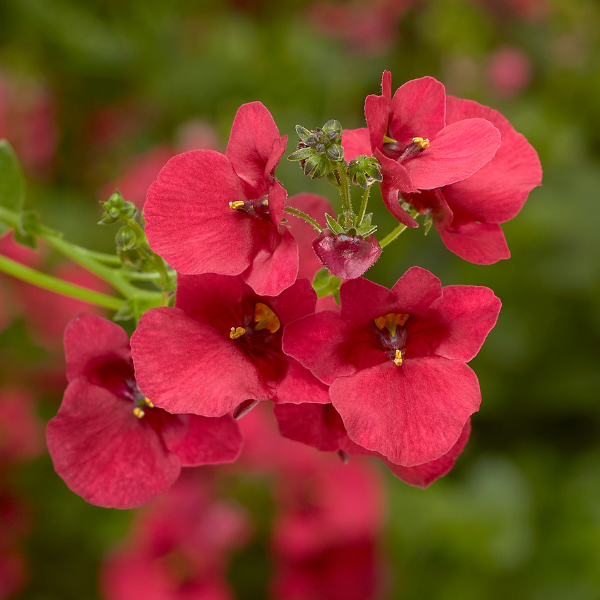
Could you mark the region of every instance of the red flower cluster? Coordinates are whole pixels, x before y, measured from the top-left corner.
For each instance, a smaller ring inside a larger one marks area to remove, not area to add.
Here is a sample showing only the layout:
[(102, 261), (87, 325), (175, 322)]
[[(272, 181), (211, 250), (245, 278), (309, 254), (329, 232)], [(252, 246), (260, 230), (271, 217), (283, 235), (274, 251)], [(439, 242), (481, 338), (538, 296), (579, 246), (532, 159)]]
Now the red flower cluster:
[[(489, 288), (457, 285), (444, 287), (432, 273), (413, 266), (389, 290), (360, 276), (382, 253), (366, 206), (370, 186), (380, 180), (384, 203), (401, 223), (416, 228), (418, 214), (430, 214), (447, 248), (469, 261), (486, 264), (510, 256), (499, 224), (515, 216), (542, 175), (536, 152), (498, 112), (470, 101), (447, 97), (442, 84), (428, 77), (406, 83), (391, 96), (391, 75), (385, 72), (382, 96), (368, 96), (365, 106), (368, 128), (342, 133), (340, 124), (333, 120), (314, 132), (298, 126), (301, 141), (291, 159), (297, 160), (311, 178), (326, 177), (342, 192), (343, 214), (336, 219), (327, 199), (305, 193), (290, 198), (274, 172), (287, 144), (266, 108), (259, 101), (241, 106), (236, 115), (225, 155), (208, 149), (188, 152), (171, 158), (149, 190), (144, 212), (149, 243), (178, 273), (174, 305), (151, 309), (142, 316), (130, 343), (122, 329), (98, 317), (83, 317), (70, 323), (65, 335), (68, 386), (60, 412), (48, 425), (48, 444), (57, 470), (71, 488), (92, 503), (129, 508), (143, 503), (177, 480), (181, 466), (234, 461), (242, 441), (235, 421), (261, 401), (272, 401), (282, 435), (324, 451), (379, 457), (400, 479), (423, 488), (450, 470), (469, 438), (471, 415), (478, 410), (481, 399), (477, 377), (467, 364), (476, 355), (499, 315), (500, 302)], [(351, 208), (350, 181), (365, 190), (359, 216)], [(341, 282), (320, 269), (322, 262), (345, 280)]]

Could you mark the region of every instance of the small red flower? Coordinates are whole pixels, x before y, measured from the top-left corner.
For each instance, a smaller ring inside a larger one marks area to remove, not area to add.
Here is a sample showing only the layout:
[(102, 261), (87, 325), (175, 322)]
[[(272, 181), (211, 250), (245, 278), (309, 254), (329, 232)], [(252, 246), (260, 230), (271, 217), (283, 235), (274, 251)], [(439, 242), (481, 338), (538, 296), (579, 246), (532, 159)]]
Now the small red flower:
[[(399, 88), (391, 101), (391, 76), (385, 71), (382, 84), (383, 96), (368, 96), (365, 106), (369, 128), (345, 131), (343, 141), (346, 157), (350, 159), (360, 154), (370, 154), (372, 148), (382, 164), (383, 175), (382, 194), (386, 206), (399, 221), (411, 227), (417, 227), (417, 223), (399, 204), (400, 199), (423, 214), (432, 214), (434, 223), (446, 247), (464, 259), (479, 264), (489, 264), (511, 257), (500, 224), (513, 218), (522, 207), (530, 191), (541, 183), (542, 172), (537, 153), (522, 135), (517, 133), (504, 116), (496, 111), (472, 101), (446, 96), (443, 85), (430, 77), (412, 81)], [(381, 136), (395, 135), (402, 139), (416, 132), (434, 130), (445, 123), (437, 139), (450, 140), (448, 132), (461, 132), (461, 137), (447, 147), (449, 154), (445, 159), (442, 151), (427, 163), (426, 154), (437, 147), (435, 142), (403, 159), (392, 159), (404, 146), (389, 141), (381, 144)], [(482, 128), (482, 138), (474, 131), (469, 132), (472, 127)], [(468, 148), (460, 145), (466, 140), (476, 141)], [(502, 137), (492, 135), (491, 128)]]
[(282, 224), (287, 192), (274, 177), (274, 171), (285, 149), (287, 137), (281, 136), (268, 110), (259, 101), (240, 106), (234, 121), (225, 155), (209, 150), (190, 151), (173, 157), (160, 172), (156, 182), (149, 189), (144, 211), (146, 230), (151, 247), (179, 272), (187, 274), (217, 273), (225, 275), (240, 275), (260, 295), (276, 295), (295, 282), (298, 270), (298, 250), (292, 235)]
[(378, 452), (397, 465), (411, 467), (435, 460), (448, 453), (459, 439), (471, 414), (478, 410), (481, 399), (478, 381), (472, 370), (465, 364), (475, 356), (498, 317), (500, 302), (489, 288), (472, 286), (447, 286), (443, 291), (439, 280), (426, 270), (413, 266), (390, 290), (362, 278), (344, 282), (340, 288), (341, 308), (339, 313), (327, 311), (305, 317), (289, 325), (284, 333), (283, 348), (330, 387), (331, 402), (341, 416), (350, 439), (367, 450)]
[[(365, 102), (365, 113), (369, 132), (357, 130), (344, 138), (345, 157), (348, 161), (360, 154), (374, 154), (381, 164), (384, 179), (381, 186), (383, 198), (388, 208), (397, 219), (409, 226), (416, 227), (416, 222), (399, 206), (398, 192), (405, 193), (433, 189), (463, 180), (473, 174), (493, 158), (500, 144), (500, 133), (489, 121), (479, 118), (468, 118), (446, 125), (446, 96), (444, 86), (432, 77), (425, 77), (407, 82), (391, 97), (391, 74), (385, 71), (382, 80), (382, 96), (369, 95)], [(368, 134), (370, 149), (365, 143)]]
[(371, 235), (366, 238), (362, 236), (343, 233), (335, 234), (328, 229), (324, 229), (313, 241), (313, 248), (320, 261), (327, 267), (332, 275), (341, 279), (353, 279), (359, 277), (369, 269), (377, 260), (381, 254), (382, 250), (375, 236)]
[(237, 458), (242, 442), (238, 426), (230, 416), (212, 419), (189, 415), (172, 415), (154, 406), (140, 391), (136, 383), (127, 335), (119, 326), (98, 316), (85, 315), (71, 321), (65, 332), (65, 345), (68, 386), (58, 413), (47, 425), (47, 444), (55, 469), (70, 489), (92, 504), (106, 507), (131, 508), (142, 505), (167, 488), (178, 478), (181, 467), (231, 462)]
[(217, 417), (238, 409), (238, 414), (262, 399), (277, 402), (329, 402), (326, 387), (296, 361), (282, 352), (281, 345), (283, 330), (288, 323), (315, 311), (316, 295), (308, 280), (299, 280), (276, 297), (258, 296), (240, 277), (206, 274), (195, 276), (179, 275), (174, 308), (156, 308), (144, 314), (132, 339), (132, 348), (137, 378), (141, 388), (158, 406), (174, 413), (188, 413)]

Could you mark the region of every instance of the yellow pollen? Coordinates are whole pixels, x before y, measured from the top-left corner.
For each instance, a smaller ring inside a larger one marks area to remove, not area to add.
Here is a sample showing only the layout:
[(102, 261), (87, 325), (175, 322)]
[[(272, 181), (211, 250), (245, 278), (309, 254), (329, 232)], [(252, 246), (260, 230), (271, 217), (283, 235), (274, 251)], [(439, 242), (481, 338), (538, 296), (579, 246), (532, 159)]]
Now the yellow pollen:
[(277, 332), (280, 328), (280, 322), (277, 316), (273, 311), (273, 310), (263, 303), (258, 303), (255, 305), (254, 320), (256, 324), (254, 328), (256, 332), (263, 329), (267, 329), (271, 333)]
[(395, 353), (395, 357), (393, 360), (394, 364), (397, 366), (401, 366), (403, 362), (402, 354), (400, 350), (396, 349)]
[(409, 314), (397, 313), (390, 313), (386, 315), (375, 319), (375, 324), (379, 330), (387, 329), (391, 336), (396, 336), (397, 326), (403, 327), (406, 323), (409, 318)]
[(230, 336), (231, 339), (234, 340), (238, 339), (244, 335), (246, 334), (245, 328), (241, 327), (236, 327), (238, 328), (231, 327)]
[(430, 143), (428, 139), (420, 137), (416, 137), (412, 139), (412, 142), (419, 146), (420, 149), (423, 150), (429, 147)]
[(233, 202), (229, 202), (229, 207), (234, 210), (236, 210), (243, 207), (244, 206), (244, 202), (242, 201), (231, 201)]
[(383, 142), (386, 143), (397, 143), (397, 141), (386, 134), (385, 134), (383, 138)]
[(150, 408), (154, 408), (154, 406), (152, 402), (147, 398), (144, 398), (144, 403)]
[(143, 418), (145, 415), (145, 414), (144, 410), (140, 407), (135, 407), (133, 410), (133, 414), (139, 419)]

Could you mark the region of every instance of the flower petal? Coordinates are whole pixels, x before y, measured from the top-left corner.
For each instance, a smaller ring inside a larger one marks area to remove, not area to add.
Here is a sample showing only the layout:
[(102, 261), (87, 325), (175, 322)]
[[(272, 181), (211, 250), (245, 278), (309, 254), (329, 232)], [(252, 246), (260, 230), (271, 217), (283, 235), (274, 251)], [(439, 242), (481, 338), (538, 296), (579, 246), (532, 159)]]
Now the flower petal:
[(324, 383), (329, 384), (337, 377), (343, 377), (355, 373), (358, 369), (377, 364), (386, 359), (385, 354), (377, 349), (365, 331), (333, 311), (324, 311), (303, 318), (286, 325), (283, 336), (283, 349), (285, 353), (299, 361)]
[(449, 250), (465, 260), (477, 264), (487, 265), (495, 263), (503, 259), (508, 259), (511, 255), (503, 232), (500, 225), (472, 221), (460, 223), (455, 220), (449, 228), (444, 228), (436, 223), (436, 227), (444, 244)]
[(56, 471), (71, 490), (92, 504), (105, 507), (132, 508), (143, 505), (174, 482), (180, 474), (180, 460), (169, 451), (158, 434), (145, 418), (139, 419), (133, 414), (133, 403), (122, 400), (104, 389), (88, 383), (81, 379), (77, 379), (69, 384), (60, 409), (56, 417), (50, 420), (47, 427), (47, 444)]
[[(287, 225), (297, 243), (299, 251), (299, 264), (298, 279), (305, 278), (312, 282), (317, 271), (321, 269), (322, 265), (312, 248), (312, 242), (317, 235), (315, 228), (305, 221), (292, 215), (288, 215)], [(300, 193), (288, 199), (288, 205), (307, 213), (323, 227), (326, 225), (325, 213), (333, 214), (333, 209), (328, 199), (322, 196), (308, 193)]]
[(451, 124), (440, 131), (427, 148), (413, 158), (406, 161), (404, 165), (409, 173), (413, 184), (418, 189), (432, 189), (455, 183), (470, 176), (492, 160), (501, 143), (501, 136), (497, 128), (485, 119), (466, 119)]
[(463, 100), (451, 96), (447, 98), (448, 123), (467, 118), (479, 117), (486, 119), (499, 129), (502, 137), (502, 144), (491, 161), (466, 180), (459, 182), (444, 190), (444, 193), (451, 204), (472, 215), (474, 219), (489, 223), (501, 223), (511, 219), (517, 214), (523, 205), (531, 189), (541, 184), (542, 170), (537, 153), (524, 136), (516, 132), (507, 119), (497, 111), (470, 100)]
[(392, 361), (360, 371), (349, 377), (340, 377), (331, 384), (330, 395), (333, 405), (341, 415), (350, 438), (364, 448), (378, 452), (394, 463), (408, 467), (419, 465), (439, 458), (448, 452), (457, 441), (470, 415), (478, 410), (481, 399), (477, 377), (467, 365), (461, 362), (439, 358), (406, 360), (399, 368)]
[(282, 381), (277, 384), (276, 397), (272, 400), (276, 403), (303, 404), (326, 404), (330, 403), (328, 391), (328, 387), (322, 383), (307, 369), (295, 360), (291, 359), (289, 365), (287, 372)]
[(369, 128), (359, 128), (352, 130), (344, 130), (342, 137), (342, 145), (344, 149), (344, 159), (349, 162), (358, 156), (363, 155), (370, 156), (372, 153), (370, 141)]
[(253, 226), (256, 220), (229, 208), (229, 201), (246, 201), (241, 182), (228, 159), (220, 153), (207, 150), (199, 150), (177, 155), (171, 159), (161, 171), (149, 190), (144, 210), (148, 240), (152, 249), (178, 271), (187, 274), (216, 272), (227, 275), (237, 275), (249, 267), (255, 252), (255, 245), (263, 241), (257, 237)]
[(256, 366), (235, 343), (209, 326), (194, 320), (177, 308), (158, 308), (145, 312), (131, 340), (132, 352), (138, 384), (143, 393), (157, 406), (176, 414), (189, 413), (209, 417), (220, 417), (234, 410), (238, 404), (248, 399), (267, 400), (274, 394), (266, 385)]
[(428, 270), (416, 266), (408, 269), (406, 272), (394, 285), (391, 290), (398, 300), (398, 309), (392, 312), (407, 313), (411, 315), (425, 315), (433, 301), (442, 297), (442, 288), (440, 280)]
[(338, 451), (340, 447), (340, 439), (347, 437), (343, 423), (339, 415), (329, 402), (328, 404), (277, 404), (274, 408), (274, 413), (278, 423), (281, 435), (289, 439), (312, 446), (321, 451)]
[(70, 321), (65, 330), (64, 337), (65, 354), (67, 365), (67, 378), (69, 382), (79, 377), (84, 376), (90, 363), (93, 359), (112, 355), (125, 362), (130, 363), (131, 355), (127, 333), (117, 324), (95, 315), (82, 315)]
[(396, 90), (392, 102), (392, 116), (389, 129), (389, 135), (398, 142), (406, 144), (410, 143), (414, 137), (431, 138), (435, 137), (437, 133), (445, 127), (446, 99), (445, 89), (442, 83), (430, 76), (409, 81)]
[(429, 356), (434, 355), (467, 362), (473, 359), (479, 351), (488, 334), (496, 323), (501, 307), (501, 302), (488, 287), (456, 285), (443, 287), (443, 296), (433, 303), (426, 317), (418, 322), (410, 331), (407, 356)]
[(256, 199), (266, 193), (268, 184), (272, 178), (273, 172), (285, 149), (285, 143), (288, 137), (280, 137), (278, 129), (268, 109), (260, 102), (252, 102), (243, 105), (239, 108), (233, 122), (226, 151), (226, 156), (231, 162), (236, 173), (246, 184), (246, 191)]
[(453, 467), (456, 461), (464, 449), (469, 439), (471, 431), (471, 423), (469, 419), (464, 427), (462, 432), (458, 440), (446, 454), (435, 460), (413, 467), (405, 467), (392, 463), (384, 458), (384, 461), (392, 473), (408, 484), (422, 488), (426, 488), (437, 479), (446, 475)]
[(391, 111), (391, 101), (382, 96), (372, 95), (368, 95), (366, 99), (364, 108), (370, 139), (370, 146), (373, 151), (382, 149), (384, 138), (387, 132), (390, 113)]
[(191, 415), (171, 415), (165, 411), (160, 410), (162, 417), (159, 430), (167, 447), (179, 458), (182, 466), (195, 466), (207, 464), (214, 464), (229, 463), (235, 461), (240, 453), (243, 440), (238, 424), (230, 415), (214, 418)]
[(361, 327), (369, 326), (376, 318), (393, 312), (397, 312), (398, 300), (394, 292), (381, 285), (361, 277), (353, 280), (344, 281), (340, 287), (341, 317), (350, 321)]
[(267, 296), (276, 296), (296, 281), (298, 270), (298, 247), (291, 233), (286, 229), (280, 237), (277, 245), (273, 248), (265, 246), (257, 252), (251, 265), (242, 275), (248, 285), (254, 289), (257, 294)]

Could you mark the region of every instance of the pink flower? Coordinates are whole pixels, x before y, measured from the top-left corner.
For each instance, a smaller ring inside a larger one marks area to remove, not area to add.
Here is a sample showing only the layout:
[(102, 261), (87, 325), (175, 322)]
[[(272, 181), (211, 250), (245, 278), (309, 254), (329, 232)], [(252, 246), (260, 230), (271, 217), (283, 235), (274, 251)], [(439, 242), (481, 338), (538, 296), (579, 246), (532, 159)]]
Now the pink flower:
[(224, 275), (240, 275), (260, 295), (276, 295), (294, 283), (298, 270), (298, 250), (292, 234), (281, 224), (287, 193), (274, 176), (274, 171), (285, 149), (287, 137), (281, 137), (270, 113), (259, 101), (240, 106), (234, 121), (225, 155), (209, 150), (192, 151), (173, 157), (161, 171), (156, 182), (149, 189), (145, 208), (146, 230), (151, 247), (179, 272), (186, 274), (218, 273)]
[(409, 468), (436, 460), (449, 452), (459, 439), (471, 414), (478, 410), (481, 399), (477, 377), (466, 364), (476, 355), (498, 317), (500, 302), (489, 288), (472, 286), (446, 286), (443, 291), (439, 280), (429, 272), (413, 266), (390, 290), (362, 278), (345, 282), (340, 287), (341, 309), (339, 313), (326, 311), (300, 319), (286, 327), (283, 343), (284, 351), (298, 360), (326, 384), (330, 384), (331, 402), (340, 415), (349, 438), (363, 448), (379, 453), (395, 464)]
[(156, 405), (174, 413), (190, 413), (217, 418), (234, 410), (239, 412), (262, 400), (272, 400), (276, 402), (329, 402), (326, 387), (297, 362), (284, 354), (281, 348), (282, 332), (288, 323), (314, 312), (316, 295), (308, 280), (299, 280), (276, 297), (258, 296), (240, 277), (207, 274), (196, 276), (179, 275), (174, 308), (156, 308), (144, 314), (132, 339), (132, 348), (137, 378), (141, 388)]
[(336, 3), (328, 2), (317, 2), (309, 7), (309, 16), (311, 20), (323, 33), (339, 39), (346, 43), (350, 51), (373, 56), (384, 54), (393, 44), (397, 36), (399, 19), (408, 9), (412, 2), (408, 0), (361, 0), (357, 2)]
[(516, 47), (504, 47), (496, 51), (491, 58), (488, 69), (488, 78), (497, 94), (510, 98), (515, 96), (525, 88), (530, 83), (532, 76), (532, 66), (531, 61), (526, 53), (522, 50)]
[(228, 553), (247, 542), (250, 532), (245, 514), (238, 508), (217, 500), (210, 480), (204, 472), (188, 471), (178, 482), (140, 514), (126, 543), (109, 557), (102, 569), (101, 578), (104, 597), (108, 600), (136, 600), (143, 598), (154, 600), (232, 600), (233, 596), (225, 580)]
[(429, 190), (460, 181), (472, 175), (493, 158), (500, 144), (500, 133), (488, 120), (480, 118), (470, 118), (446, 124), (446, 96), (444, 86), (432, 77), (425, 77), (407, 82), (391, 96), (391, 73), (385, 71), (382, 77), (382, 96), (369, 95), (364, 103), (368, 130), (360, 129), (345, 133), (344, 140), (345, 159), (350, 160), (361, 154), (374, 154), (381, 164), (384, 179), (381, 185), (384, 202), (392, 214), (400, 221), (415, 228), (418, 224), (401, 207), (398, 200), (398, 192), (416, 192), (420, 190)]
[[(431, 78), (411, 81), (399, 88), (394, 98), (388, 131), (426, 131), (429, 126), (437, 129), (442, 118), (447, 125), (441, 132), (455, 131), (488, 123), (484, 130), (491, 128), (501, 135), (502, 141), (497, 153), (488, 143), (485, 152), (480, 139), (473, 147), (475, 154), (466, 153), (449, 157), (447, 164), (441, 159), (441, 169), (437, 169), (435, 161), (431, 158), (430, 171), (421, 173), (421, 167), (409, 164), (424, 160), (427, 152), (434, 146), (433, 142), (407, 163), (405, 168), (385, 155), (396, 151), (397, 144), (391, 143), (375, 145), (386, 125), (384, 110), (389, 104), (391, 80), (387, 71), (383, 79), (384, 96), (368, 96), (366, 106), (369, 130), (361, 129), (344, 132), (344, 149), (348, 158), (369, 152), (372, 145), (385, 173), (381, 192), (387, 207), (398, 220), (413, 228), (418, 224), (399, 204), (400, 199), (424, 214), (432, 214), (434, 223), (446, 247), (465, 260), (479, 264), (489, 264), (511, 257), (500, 224), (511, 219), (519, 212), (531, 190), (541, 183), (542, 172), (537, 153), (522, 135), (517, 133), (504, 116), (496, 111), (472, 101), (446, 96), (440, 83)], [(406, 97), (409, 91), (421, 93), (427, 102), (411, 104)], [(397, 108), (401, 104), (407, 105), (403, 110), (412, 118), (406, 124), (400, 119), (394, 122), (395, 115), (406, 114)], [(455, 166), (465, 177), (455, 178), (442, 176), (457, 172)], [(468, 163), (473, 168), (479, 159), (481, 164), (468, 175)], [(435, 103), (435, 111), (427, 111), (425, 107)], [(411, 181), (418, 190), (409, 190), (408, 185)], [(433, 115), (438, 120), (434, 127), (431, 123)], [(422, 125), (415, 129), (413, 124), (421, 121)], [(399, 95), (410, 83), (410, 88)], [(431, 185), (436, 179), (439, 185)]]
[(230, 416), (210, 419), (189, 415), (174, 416), (156, 407), (139, 391), (135, 378), (127, 335), (119, 326), (98, 316), (85, 315), (71, 321), (65, 332), (65, 345), (68, 386), (58, 413), (47, 425), (47, 444), (55, 469), (70, 489), (92, 504), (106, 507), (131, 508), (142, 505), (167, 488), (178, 478), (182, 466), (231, 462), (238, 456), (242, 441), (237, 425)]

